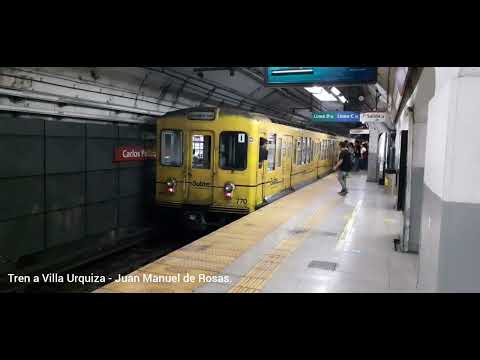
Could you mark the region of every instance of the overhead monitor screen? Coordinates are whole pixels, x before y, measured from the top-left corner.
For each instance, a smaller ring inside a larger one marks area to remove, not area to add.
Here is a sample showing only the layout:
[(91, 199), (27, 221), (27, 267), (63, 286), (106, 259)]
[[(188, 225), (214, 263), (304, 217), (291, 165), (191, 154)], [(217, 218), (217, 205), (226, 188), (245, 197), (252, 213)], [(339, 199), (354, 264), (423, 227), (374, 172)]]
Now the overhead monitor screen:
[(266, 71), (265, 78), (267, 86), (273, 86), (316, 85), (352, 85), (373, 83), (377, 82), (377, 67), (266, 67)]

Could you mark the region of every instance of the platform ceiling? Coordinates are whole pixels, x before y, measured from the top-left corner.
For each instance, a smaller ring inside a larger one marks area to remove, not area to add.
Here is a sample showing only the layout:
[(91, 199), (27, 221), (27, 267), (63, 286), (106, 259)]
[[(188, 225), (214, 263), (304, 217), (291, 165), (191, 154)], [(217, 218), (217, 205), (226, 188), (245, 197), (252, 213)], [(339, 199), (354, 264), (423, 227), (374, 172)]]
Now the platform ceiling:
[[(170, 68), (154, 68), (148, 70), (155, 71), (172, 71), (187, 76), (189, 80), (204, 86), (210, 91), (207, 102), (214, 104), (227, 104), (253, 111), (261, 112), (273, 117), (276, 121), (294, 124), (298, 126), (311, 126), (310, 121), (312, 111), (376, 111), (382, 111), (386, 109), (386, 92), (388, 72), (388, 68), (384, 67), (378, 68), (378, 83), (373, 85), (349, 86), (336, 86), (349, 101), (345, 105), (340, 102), (322, 102), (315, 98), (302, 87), (266, 87), (264, 81), (265, 68), (259, 67), (218, 68), (192, 67)], [(348, 135), (351, 128), (358, 127), (358, 124), (341, 124), (325, 125), (315, 127), (342, 135)], [(363, 96), (363, 101), (358, 100)]]
[[(385, 111), (387, 106), (387, 83), (389, 68), (383, 67), (378, 68), (378, 84), (355, 86), (336, 86), (349, 101), (345, 106), (340, 102), (321, 102), (302, 87), (266, 87), (264, 81), (264, 67), (207, 68), (181, 67), (50, 67), (20, 68), (5, 67), (0, 69), (0, 110), (43, 114), (57, 116), (77, 117), (120, 122), (135, 122), (150, 121), (168, 112), (184, 108), (199, 106), (227, 106), (262, 113), (279, 123), (311, 128), (312, 111)], [(350, 128), (359, 126), (347, 124), (315, 126), (322, 130), (341, 135), (348, 135)]]

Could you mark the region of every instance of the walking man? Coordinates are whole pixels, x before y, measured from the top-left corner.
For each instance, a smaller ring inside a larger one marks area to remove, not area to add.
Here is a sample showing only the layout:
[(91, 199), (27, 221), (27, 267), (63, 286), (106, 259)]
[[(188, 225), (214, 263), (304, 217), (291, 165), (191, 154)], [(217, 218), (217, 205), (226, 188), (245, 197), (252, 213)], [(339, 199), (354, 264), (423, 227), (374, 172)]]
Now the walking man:
[(337, 171), (337, 177), (340, 184), (342, 188), (339, 194), (345, 196), (348, 192), (346, 180), (348, 173), (351, 169), (351, 158), (350, 153), (348, 149), (348, 142), (346, 141), (340, 143), (341, 150), (339, 155), (339, 159), (337, 163), (334, 168), (335, 171)]

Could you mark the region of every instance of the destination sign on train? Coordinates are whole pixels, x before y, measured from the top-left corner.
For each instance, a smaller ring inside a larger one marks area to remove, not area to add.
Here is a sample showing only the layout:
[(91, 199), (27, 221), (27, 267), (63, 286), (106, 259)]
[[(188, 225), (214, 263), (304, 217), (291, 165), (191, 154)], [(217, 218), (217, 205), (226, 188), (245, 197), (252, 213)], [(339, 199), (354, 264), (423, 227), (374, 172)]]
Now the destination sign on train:
[(360, 122), (360, 112), (314, 112), (312, 115), (312, 122), (351, 122), (355, 123), (356, 122)]

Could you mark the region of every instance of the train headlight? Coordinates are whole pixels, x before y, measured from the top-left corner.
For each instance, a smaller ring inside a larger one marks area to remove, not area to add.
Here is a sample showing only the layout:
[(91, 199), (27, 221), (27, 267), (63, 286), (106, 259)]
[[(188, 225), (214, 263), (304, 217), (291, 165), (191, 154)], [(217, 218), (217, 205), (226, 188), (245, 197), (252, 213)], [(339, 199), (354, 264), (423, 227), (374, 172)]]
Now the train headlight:
[(232, 199), (234, 190), (235, 190), (235, 185), (232, 183), (226, 183), (224, 186), (224, 194), (226, 199)]
[(175, 179), (174, 178), (170, 178), (166, 180), (167, 192), (170, 193), (175, 193), (176, 191), (176, 184), (177, 184)]

